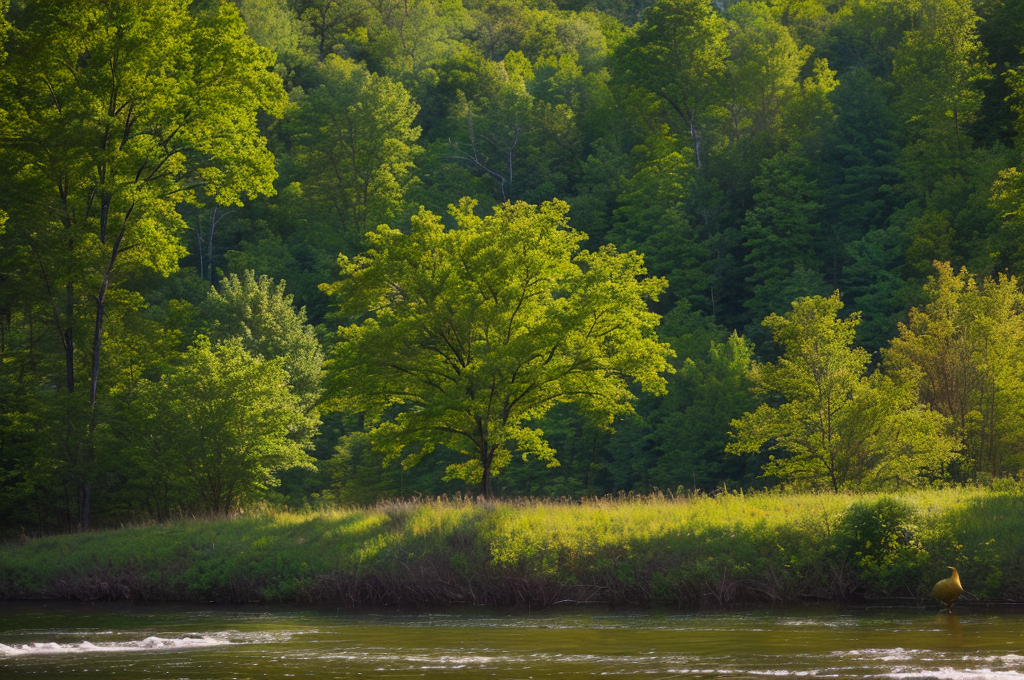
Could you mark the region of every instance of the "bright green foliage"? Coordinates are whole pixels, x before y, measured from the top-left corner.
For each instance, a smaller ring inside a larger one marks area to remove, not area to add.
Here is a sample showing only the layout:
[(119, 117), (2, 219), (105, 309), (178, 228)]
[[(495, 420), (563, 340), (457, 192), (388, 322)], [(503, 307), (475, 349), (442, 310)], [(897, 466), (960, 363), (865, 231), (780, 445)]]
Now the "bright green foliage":
[(970, 2), (965, 0), (931, 0), (920, 5), (919, 27), (906, 33), (895, 58), (893, 78), (902, 90), (896, 102), (914, 137), (914, 141), (904, 149), (904, 162), (919, 194), (928, 191), (943, 173), (962, 170), (973, 145), (967, 131), (982, 103), (981, 83), (991, 78), (987, 55), (977, 36), (977, 16)]
[(323, 354), (314, 330), (306, 321), (305, 308), (296, 309), (291, 295), (285, 294), (285, 281), (275, 282), (267, 276), (256, 277), (250, 269), (241, 277), (231, 274), (220, 281), (220, 290), (211, 289), (200, 311), (206, 321), (204, 332), (215, 342), (237, 338), (249, 353), (267, 360), (281, 358), (289, 377), (289, 384), (304, 410), (313, 412), (320, 394)]
[[(413, 0), (407, 3), (395, 0), (381, 0), (367, 4), (366, 48), (372, 60), (382, 65), (384, 73), (409, 85), (418, 92), (437, 83), (438, 77), (436, 68), (448, 59), (454, 58), (467, 48), (456, 39), (472, 26), (469, 10), (460, 2), (448, 2), (433, 0)], [(354, 43), (364, 38), (362, 34), (353, 34)]]
[(145, 471), (156, 507), (164, 512), (175, 507), (225, 513), (279, 483), (274, 474), (281, 470), (298, 467), (315, 469), (311, 458), (303, 451), (310, 446), (309, 438), (294, 437), (295, 432), (315, 433), (315, 426), (288, 385), (289, 377), (281, 359), (266, 360), (249, 354), (237, 338), (214, 346), (202, 335), (186, 353), (180, 365), (159, 380), (142, 386), (133, 408), (132, 425), (137, 464)]
[(469, 460), (449, 467), (447, 476), (481, 483), (484, 495), (492, 494), (491, 476), (509, 464), (513, 451), (557, 466), (555, 455), (540, 430), (529, 425), (558, 403), (574, 403), (609, 426), (616, 415), (632, 413), (631, 380), (652, 393), (663, 392), (670, 348), (656, 339), (657, 316), (646, 307), (666, 286), (663, 279), (645, 278), (642, 256), (605, 247), (593, 253), (578, 247), (585, 234), (567, 228), (567, 204), (555, 201), (537, 207), (522, 203), (499, 205), (491, 217), (474, 216), (472, 200), (450, 208), (457, 227), (446, 231), (439, 217), (423, 210), (413, 220), (409, 235), (383, 225), (367, 236), (373, 248), (357, 258), (339, 257), (343, 280), (325, 287), (346, 314), (373, 315), (360, 323), (342, 327), (327, 366), (327, 407), (364, 414), (374, 446), (392, 458), (408, 453), (402, 464), (411, 466), (440, 445), (465, 453)]
[(759, 131), (777, 127), (783, 106), (799, 89), (799, 71), (809, 57), (811, 49), (799, 47), (786, 26), (778, 21), (766, 3), (743, 0), (730, 7), (729, 16), (734, 22), (730, 43), (730, 80), (734, 94), (731, 106), (734, 123), (734, 134), (739, 134), (749, 127)]
[(45, 377), (69, 395), (88, 384), (88, 411), (73, 409), (67, 413), (86, 414), (87, 427), (70, 419), (64, 423), (65, 459), (73, 463), (79, 487), (79, 523), (88, 525), (92, 449), (87, 437), (95, 432), (107, 305), (117, 306), (116, 289), (148, 269), (168, 275), (184, 253), (177, 236), (185, 225), (176, 207), (204, 196), (222, 205), (240, 204), (242, 197), (273, 193), (274, 161), (256, 124), (259, 110), (280, 115), (285, 98), (279, 77), (267, 70), (273, 56), (245, 35), (245, 27), (232, 3), (222, 3), (192, 13), (184, 0), (68, 4), (43, 0), (26, 5), (11, 42), (0, 92), (0, 107), (8, 112), (0, 136), (0, 174), (9, 179), (0, 190), (0, 203), (12, 218), (2, 246), (15, 276), (21, 279), (21, 300), (39, 309), (40, 322), (50, 324), (65, 367)]
[[(815, 60), (812, 76), (801, 82), (800, 73), (811, 56), (812, 48), (798, 45), (787, 27), (778, 20), (769, 6), (762, 2), (743, 0), (730, 7), (729, 16), (733, 23), (729, 41), (730, 57), (728, 65), (729, 83), (727, 135), (734, 142), (750, 135), (755, 148), (772, 144), (772, 140), (763, 133), (788, 136), (795, 132), (807, 133), (811, 130), (787, 130), (785, 124), (799, 121), (812, 129), (818, 116), (831, 116), (826, 95), (836, 87), (835, 72), (830, 70), (826, 60)], [(796, 114), (796, 120), (786, 120), (792, 114)]]
[(711, 146), (705, 142), (705, 129), (723, 103), (726, 70), (728, 22), (713, 6), (711, 0), (659, 0), (644, 15), (644, 21), (622, 42), (616, 53), (622, 68), (622, 80), (636, 85), (654, 94), (667, 104), (680, 118), (691, 139), (696, 167), (701, 167), (702, 146)]
[(356, 245), (365, 231), (398, 214), (404, 206), (404, 198), (413, 176), (413, 160), (419, 149), (415, 144), (421, 132), (413, 123), (419, 108), (401, 84), (369, 72), (364, 66), (330, 54), (317, 70), (322, 84), (301, 101), (297, 113), (289, 119), (295, 134), (296, 154), (294, 161), (302, 178), (302, 192), (328, 209), (348, 247)]
[(1004, 275), (978, 283), (965, 269), (956, 274), (948, 263), (936, 263), (937, 274), (926, 287), (928, 302), (923, 308), (911, 310), (908, 322), (899, 326), (899, 335), (885, 352), (886, 368), (918, 383), (922, 400), (950, 420), (950, 433), (962, 442), (966, 464), (958, 470), (962, 478), (970, 474), (998, 475), (1021, 470), (1024, 464), (1021, 452), (1024, 442), (1024, 358), (1019, 350), (1024, 340), (1024, 297), (1015, 278)]
[(945, 434), (946, 417), (918, 403), (916, 384), (896, 382), (880, 374), (865, 376), (869, 353), (853, 345), (858, 313), (843, 321), (836, 316), (843, 306), (837, 293), (827, 299), (819, 296), (797, 299), (784, 317), (773, 314), (764, 321), (784, 353), (776, 364), (763, 364), (755, 378), (761, 393), (780, 396), (783, 401), (777, 408), (766, 404), (732, 423), (734, 440), (725, 450), (738, 454), (759, 452), (765, 446), (776, 453), (765, 467), (765, 473), (795, 487), (842, 489), (853, 488), (897, 488), (920, 485), (928, 481), (924, 474), (941, 474), (941, 467), (955, 457), (956, 441)]
[(311, 38), (306, 33), (301, 19), (291, 11), (286, 0), (236, 0), (240, 14), (246, 25), (248, 34), (258, 44), (274, 51), (280, 64), (286, 72), (308, 64), (311, 60), (311, 53), (314, 49)]

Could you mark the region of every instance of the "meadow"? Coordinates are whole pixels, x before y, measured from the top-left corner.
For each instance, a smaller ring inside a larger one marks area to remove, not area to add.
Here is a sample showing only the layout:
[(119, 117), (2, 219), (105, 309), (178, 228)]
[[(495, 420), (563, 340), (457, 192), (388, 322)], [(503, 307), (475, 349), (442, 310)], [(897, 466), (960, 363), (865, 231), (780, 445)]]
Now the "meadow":
[(440, 499), (382, 503), (375, 506), (285, 512), (269, 510), (216, 519), (189, 519), (25, 540), (0, 547), (0, 597), (173, 601), (332, 603), (351, 606), (468, 604), (549, 606), (557, 603), (598, 602), (630, 606), (722, 607), (732, 605), (865, 600), (926, 601), (933, 582), (948, 575), (947, 565), (957, 566), (969, 595), (986, 601), (1024, 601), (1024, 490), (1007, 482), (993, 489), (965, 487), (894, 494), (723, 493), (716, 496), (627, 496), (579, 501)]

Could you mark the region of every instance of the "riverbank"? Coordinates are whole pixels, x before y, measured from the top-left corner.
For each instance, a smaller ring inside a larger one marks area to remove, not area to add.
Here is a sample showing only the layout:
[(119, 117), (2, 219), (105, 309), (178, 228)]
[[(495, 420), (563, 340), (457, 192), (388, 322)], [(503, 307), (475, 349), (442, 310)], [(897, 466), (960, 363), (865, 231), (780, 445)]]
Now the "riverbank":
[(982, 600), (1024, 601), (1024, 495), (1021, 490), (953, 489), (894, 495), (798, 494), (769, 493), (689, 498), (632, 498), (579, 503), (543, 501), (423, 501), (305, 513), (271, 513), (216, 520), (195, 520), (37, 539), (0, 547), (0, 599), (45, 598), (174, 601), (337, 603), (345, 605), (421, 605), (470, 604), (543, 606), (568, 601), (631, 605), (720, 606), (744, 603), (794, 603), (804, 601), (848, 601), (866, 598), (927, 598), (933, 582), (948, 575), (945, 565), (958, 566), (966, 590)]

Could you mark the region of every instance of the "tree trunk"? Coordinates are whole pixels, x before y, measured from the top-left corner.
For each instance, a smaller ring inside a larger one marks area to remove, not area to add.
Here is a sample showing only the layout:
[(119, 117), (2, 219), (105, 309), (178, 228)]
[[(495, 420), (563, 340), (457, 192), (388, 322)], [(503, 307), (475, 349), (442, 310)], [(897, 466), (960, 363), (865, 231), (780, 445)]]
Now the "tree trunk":
[(105, 297), (109, 283), (109, 270), (102, 283), (96, 299), (96, 307), (91, 369), (90, 400), (90, 409), (95, 410), (96, 401), (103, 326), (105, 314)]
[(79, 527), (81, 531), (87, 531), (89, 528), (89, 518), (91, 506), (91, 485), (86, 481), (79, 481)]
[(493, 499), (492, 477), (490, 463), (489, 459), (487, 461), (483, 463), (484, 467), (481, 485), (482, 496), (487, 499)]
[(65, 353), (66, 375), (66, 387), (69, 393), (73, 393), (75, 384), (74, 371), (74, 348), (73, 325), (74, 303), (73, 284), (69, 282), (66, 287), (66, 292), (67, 296), (66, 303), (67, 327), (62, 334), (62, 342)]

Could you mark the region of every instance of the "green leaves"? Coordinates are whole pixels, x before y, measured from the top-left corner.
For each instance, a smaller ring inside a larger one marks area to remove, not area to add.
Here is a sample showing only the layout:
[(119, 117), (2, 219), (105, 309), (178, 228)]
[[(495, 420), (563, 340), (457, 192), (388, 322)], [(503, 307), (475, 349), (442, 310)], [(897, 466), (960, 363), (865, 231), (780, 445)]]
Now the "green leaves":
[(421, 129), (412, 124), (419, 109), (402, 84), (370, 72), (363, 65), (331, 55), (315, 70), (322, 83), (299, 103), (297, 113), (289, 119), (296, 145), (295, 163), (303, 182), (303, 187), (314, 200), (330, 211), (332, 224), (339, 226), (347, 247), (358, 246), (363, 233), (399, 213), (405, 207), (404, 194), (414, 180), (413, 160), (420, 150), (415, 144)]
[(284, 293), (285, 281), (276, 282), (265, 276), (256, 277), (252, 271), (246, 271), (242, 278), (232, 274), (222, 280), (220, 291), (211, 288), (201, 310), (205, 320), (206, 330), (212, 340), (237, 339), (252, 355), (268, 359), (282, 358), (282, 365), (288, 375), (288, 384), (303, 411), (307, 415), (306, 426), (295, 431), (293, 438), (304, 442), (315, 435), (320, 422), (317, 405), (321, 392), (323, 353), (313, 327), (306, 323), (305, 308), (296, 310), (291, 296)]
[(714, 8), (709, 0), (660, 0), (644, 14), (644, 22), (623, 42), (618, 52), (625, 81), (634, 83), (659, 97), (679, 116), (690, 135), (697, 167), (701, 167), (703, 146), (710, 146), (704, 139), (706, 126), (715, 106), (721, 107), (726, 77), (729, 48), (726, 41), (729, 29), (727, 20)]
[(248, 354), (237, 338), (214, 346), (202, 335), (184, 356), (182, 364), (162, 377), (160, 381), (144, 385), (133, 408), (134, 441), (139, 465), (153, 478), (154, 490), (162, 490), (164, 498), (156, 499), (156, 505), (175, 505), (215, 512), (226, 512), (278, 483), (274, 473), (298, 466), (314, 470), (313, 460), (303, 451), (310, 446), (309, 438), (297, 439), (291, 435), (298, 430), (311, 431), (299, 399), (288, 387), (289, 376), (282, 366), (283, 359), (266, 360)]
[(755, 379), (761, 393), (783, 402), (777, 407), (764, 403), (755, 411), (733, 421), (733, 440), (725, 450), (736, 454), (756, 453), (765, 448), (778, 452), (765, 467), (765, 473), (795, 487), (843, 489), (848, 488), (892, 489), (920, 485), (941, 472), (941, 467), (955, 458), (956, 440), (944, 434), (945, 416), (918, 403), (916, 383), (894, 380), (879, 373), (865, 376), (869, 353), (853, 345), (859, 314), (854, 313), (846, 321), (836, 317), (842, 306), (837, 292), (828, 298), (816, 296), (794, 300), (791, 311), (782, 317), (774, 314), (763, 320), (784, 352), (778, 363), (762, 365)]
[(364, 412), (375, 445), (395, 458), (413, 446), (404, 463), (409, 466), (440, 445), (466, 453), (470, 461), (450, 467), (447, 475), (482, 483), (489, 495), (489, 477), (510, 462), (513, 449), (524, 458), (534, 455), (551, 465), (558, 464), (540, 431), (524, 426), (560, 403), (574, 403), (608, 426), (616, 415), (633, 412), (630, 381), (653, 393), (663, 393), (670, 349), (654, 333), (660, 317), (647, 309), (646, 300), (656, 299), (666, 282), (646, 277), (642, 257), (607, 246), (593, 253), (578, 247), (585, 235), (567, 227), (567, 205), (556, 200), (537, 207), (522, 203), (499, 205), (493, 215), (481, 218), (473, 213), (474, 203), (467, 199), (449, 209), (457, 227), (445, 231), (439, 217), (421, 209), (408, 235), (383, 225), (367, 236), (373, 248), (355, 259), (339, 258), (343, 279), (323, 288), (339, 301), (343, 315), (372, 315), (361, 322), (341, 328), (328, 366), (327, 406), (351, 412)]
[(961, 477), (972, 472), (990, 475), (1000, 475), (1020, 470), (1024, 461), (1019, 453), (1024, 416), (1020, 405), (1024, 387), (1024, 366), (1019, 349), (1024, 340), (1024, 297), (1015, 278), (1004, 275), (978, 282), (964, 269), (955, 274), (949, 263), (936, 263), (937, 274), (926, 287), (928, 303), (921, 308), (912, 308), (907, 324), (900, 324), (899, 335), (884, 354), (887, 368), (920, 386), (922, 401), (949, 419), (948, 432), (963, 443), (964, 463), (957, 472)]

